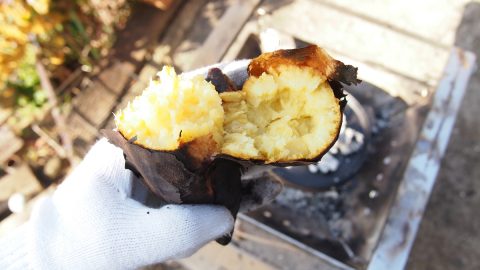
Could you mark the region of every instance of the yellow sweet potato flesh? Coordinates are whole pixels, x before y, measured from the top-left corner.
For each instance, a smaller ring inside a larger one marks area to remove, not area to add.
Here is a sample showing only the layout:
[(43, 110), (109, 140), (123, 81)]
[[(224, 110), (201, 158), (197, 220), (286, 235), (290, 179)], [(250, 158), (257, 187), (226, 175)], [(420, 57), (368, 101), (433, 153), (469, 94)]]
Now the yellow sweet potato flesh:
[(272, 69), (258, 77), (250, 77), (246, 82), (242, 91), (222, 93), (223, 107), (225, 111), (223, 144), (221, 152), (238, 158), (263, 160), (268, 163), (282, 161), (306, 160), (315, 158), (327, 150), (331, 143), (336, 139), (341, 122), (341, 113), (339, 103), (328, 83), (310, 68), (287, 65)]
[(146, 89), (123, 109), (115, 114), (115, 122), (119, 131), (128, 140), (135, 139), (135, 143), (149, 149), (169, 151), (178, 149), (182, 145), (205, 136), (211, 136), (218, 146), (222, 145), (224, 113), (221, 100), (212, 84), (207, 82), (200, 76), (190, 79), (184, 79), (177, 75), (172, 67), (164, 67), (158, 75), (158, 80), (152, 80)]
[(120, 133), (128, 140), (135, 139), (135, 143), (152, 150), (173, 151), (186, 144), (200, 138), (211, 137), (215, 141), (216, 147), (209, 146), (208, 150), (211, 155), (226, 154), (237, 158), (249, 160), (260, 160), (267, 163), (314, 159), (327, 151), (338, 135), (342, 115), (339, 103), (325, 77), (309, 67), (285, 64), (272, 67), (258, 76), (252, 76), (247, 79), (242, 90), (218, 94), (213, 85), (199, 77), (189, 79), (178, 77), (172, 67), (165, 67), (159, 74), (159, 79), (152, 81), (146, 90), (123, 109), (117, 112), (115, 122)]

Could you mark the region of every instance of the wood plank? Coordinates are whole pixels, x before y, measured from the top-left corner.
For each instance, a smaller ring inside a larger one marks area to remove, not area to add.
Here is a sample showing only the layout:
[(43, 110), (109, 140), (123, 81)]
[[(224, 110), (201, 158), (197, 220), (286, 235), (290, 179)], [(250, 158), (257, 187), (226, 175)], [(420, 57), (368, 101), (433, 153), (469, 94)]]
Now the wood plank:
[(26, 164), (23, 164), (18, 167), (14, 168), (6, 175), (0, 178), (0, 201), (7, 201), (12, 194), (17, 193), (21, 193), (27, 197), (31, 197), (43, 189), (39, 182), (30, 169)]
[(365, 20), (373, 22), (407, 35), (423, 40), (436, 46), (452, 46), (455, 38), (455, 31), (461, 18), (464, 9), (464, 5), (471, 0), (446, 0), (442, 1), (434, 0), (425, 0), (413, 3), (409, 1), (387, 0), (370, 0), (364, 1), (360, 4), (355, 0), (324, 0), (319, 2), (331, 8), (347, 13), (352, 16), (359, 17)]
[[(222, 62), (229, 62), (235, 60), (244, 58), (243, 50), (247, 49), (248, 45), (251, 48), (257, 47), (259, 53), (260, 51), (260, 46), (258, 43), (258, 25), (256, 20), (252, 20), (248, 21), (238, 34), (235, 40), (228, 49), (222, 59)], [(257, 44), (246, 44), (252, 42)], [(247, 54), (254, 54), (254, 52), (250, 52)]]
[(94, 78), (92, 84), (73, 100), (74, 112), (71, 116), (70, 130), (74, 137), (74, 142), (77, 152), (84, 154), (86, 150), (81, 148), (86, 148), (92, 142), (98, 133), (98, 129), (102, 128), (107, 124), (118, 101), (123, 94), (125, 89), (135, 76), (134, 74), (137, 68), (142, 64), (147, 53), (156, 42), (175, 14), (177, 9), (181, 7), (184, 1), (179, 0), (174, 2), (167, 11), (163, 11), (155, 9), (150, 6), (143, 4), (136, 5), (126, 26), (117, 34), (117, 41), (112, 49), (109, 57), (110, 61), (104, 66), (98, 76)]
[[(335, 52), (364, 63), (377, 66), (396, 74), (435, 86), (441, 76), (450, 51), (439, 48), (371, 22), (364, 20), (325, 6), (316, 1), (298, 0), (279, 7), (270, 15), (264, 17), (265, 27), (271, 27), (295, 36), (306, 42), (316, 44), (325, 48), (330, 52)], [(265, 5), (276, 5), (276, 1), (266, 0)]]
[(23, 141), (14, 134), (11, 130), (11, 129), (6, 126), (0, 126), (0, 150), (1, 148), (0, 155), (0, 166), (5, 162), (23, 146)]
[[(135, 83), (139, 82), (143, 84), (148, 84), (151, 79), (160, 71), (156, 66), (150, 64), (146, 64), (142, 69), (138, 75)], [(132, 86), (129, 90), (128, 92), (130, 93), (133, 91), (135, 95), (141, 94), (140, 93), (144, 90), (135, 88)]]
[(73, 100), (74, 110), (83, 116), (89, 123), (95, 127), (99, 128), (102, 124), (110, 115), (114, 106), (115, 106), (117, 100), (117, 96), (111, 92), (107, 90), (102, 84), (95, 80), (88, 88), (82, 91), (82, 93)]
[(96, 79), (100, 81), (106, 89), (117, 95), (122, 94), (124, 89), (129, 81), (133, 78), (135, 70), (142, 64), (145, 57), (151, 46), (155, 44), (162, 32), (168, 27), (169, 23), (178, 9), (183, 3), (183, 1), (175, 1), (168, 10), (164, 11), (153, 9), (146, 5), (140, 4), (135, 7), (132, 16), (124, 29), (118, 33), (117, 42), (112, 49), (112, 53), (109, 58), (114, 59), (106, 65)]
[(190, 270), (224, 270), (222, 269), (235, 270), (251, 269), (260, 270), (273, 270), (274, 268), (251, 255), (237, 248), (233, 245), (221, 246), (215, 242), (211, 242), (203, 247), (193, 255), (178, 262)]
[(175, 0), (169, 9), (165, 11), (158, 10), (146, 4), (138, 3), (134, 8), (125, 28), (118, 32), (117, 37), (117, 41), (112, 49), (112, 52), (109, 58), (118, 60), (121, 62), (132, 63), (137, 66), (141, 65), (148, 51), (158, 40), (160, 35), (168, 26), (171, 20), (175, 15), (178, 9), (186, 2), (182, 0)]
[(185, 36), (192, 27), (196, 20), (197, 15), (208, 1), (206, 0), (197, 0), (193, 1), (188, 1), (181, 9), (176, 17), (171, 23), (168, 28), (163, 38), (159, 44), (155, 49), (152, 55), (152, 61), (156, 64), (160, 66), (167, 64), (171, 65), (173, 62), (172, 55), (174, 51), (178, 46), (185, 38)]
[[(409, 105), (420, 105), (428, 103), (435, 86), (426, 84), (410, 78), (403, 77), (374, 65), (356, 60), (339, 53), (328, 51), (332, 56), (344, 62), (352, 65), (358, 67), (360, 79), (368, 82), (384, 90), (394, 97), (399, 97), (406, 101)], [(258, 29), (256, 21), (251, 21), (246, 24), (230, 47), (222, 60), (226, 62), (243, 58), (245, 49), (251, 49), (255, 47), (259, 50), (261, 45), (258, 42)], [(254, 53), (249, 52), (247, 57), (255, 57)], [(292, 37), (296, 38), (295, 33)], [(248, 43), (257, 43), (255, 44), (246, 44)]]
[(219, 62), (243, 26), (259, 3), (259, 0), (247, 0), (245, 1), (237, 1), (231, 6), (228, 9), (217, 24), (217, 25), (197, 53), (194, 59), (187, 66), (189, 70), (213, 64)]
[(172, 4), (173, 0), (141, 0), (139, 1), (144, 2), (153, 6), (159, 9), (166, 10), (170, 9), (169, 8)]
[(134, 64), (126, 62), (114, 61), (109, 66), (105, 67), (99, 75), (97, 79), (106, 87), (106, 89), (112, 92), (117, 95), (121, 94), (129, 81), (131, 80), (136, 68)]
[(67, 119), (68, 127), (68, 131), (72, 139), (74, 151), (76, 155), (83, 156), (87, 151), (89, 147), (95, 140), (98, 134), (98, 129), (94, 127), (86, 121), (83, 117), (76, 113), (71, 113)]
[(150, 64), (146, 64), (142, 69), (138, 75), (136, 79), (132, 84), (127, 92), (122, 98), (120, 102), (116, 107), (116, 110), (121, 109), (125, 107), (129, 101), (133, 100), (134, 97), (140, 95), (145, 89), (149, 84), (150, 80), (154, 78), (159, 71), (158, 67), (154, 65)]

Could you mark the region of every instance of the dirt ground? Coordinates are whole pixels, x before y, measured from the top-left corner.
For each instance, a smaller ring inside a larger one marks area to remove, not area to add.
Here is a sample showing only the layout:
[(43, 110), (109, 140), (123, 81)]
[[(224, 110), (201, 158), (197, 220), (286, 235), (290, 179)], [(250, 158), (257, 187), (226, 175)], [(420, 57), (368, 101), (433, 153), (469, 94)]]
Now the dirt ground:
[[(477, 71), (471, 79), (445, 156), (425, 215), (423, 220), (406, 269), (480, 269), (480, 216), (478, 207), (480, 206), (480, 167), (478, 163), (480, 159), (480, 72)], [(456, 35), (456, 46), (475, 52), (477, 56), (477, 64), (480, 68), (480, 3), (472, 2), (466, 6), (464, 14)]]

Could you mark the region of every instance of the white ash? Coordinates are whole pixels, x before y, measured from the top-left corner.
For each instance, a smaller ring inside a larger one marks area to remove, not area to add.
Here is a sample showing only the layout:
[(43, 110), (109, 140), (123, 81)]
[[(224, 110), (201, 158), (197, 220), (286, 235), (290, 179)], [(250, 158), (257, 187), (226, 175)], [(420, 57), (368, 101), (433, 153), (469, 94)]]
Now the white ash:
[(328, 153), (323, 156), (321, 161), (317, 163), (316, 167), (323, 173), (325, 174), (330, 172), (334, 172), (337, 171), (337, 170), (340, 165), (340, 164), (339, 160), (329, 153)]
[(316, 173), (320, 170), (319, 169), (317, 164), (310, 164), (309, 166), (308, 164), (308, 169), (310, 173)]
[(345, 116), (343, 116), (343, 119), (339, 137), (337, 141), (327, 154), (326, 153), (318, 163), (309, 165), (308, 169), (310, 173), (316, 173), (320, 172), (324, 174), (336, 172), (340, 165), (340, 161), (334, 155), (349, 155), (354, 153), (360, 150), (364, 143), (364, 135), (360, 132), (347, 126), (347, 122)]
[(273, 217), (272, 216), (272, 213), (269, 211), (264, 211), (263, 213), (264, 217), (269, 218)]
[[(348, 239), (351, 235), (350, 224), (343, 224), (352, 222), (345, 218), (344, 217), (345, 212), (343, 200), (345, 200), (344, 193), (341, 189), (333, 189), (322, 192), (313, 192), (303, 191), (289, 187), (284, 187), (283, 191), (278, 195), (274, 202), (276, 204), (284, 208), (289, 209), (288, 212), (297, 213), (301, 213), (299, 215), (309, 220), (317, 222), (315, 226), (316, 230), (319, 230), (316, 234), (337, 238)], [(298, 217), (294, 220), (295, 226), (303, 226), (310, 227), (306, 224), (301, 224), (302, 218)], [(322, 233), (320, 227), (324, 227)]]
[(388, 156), (383, 159), (383, 163), (386, 165), (389, 165), (391, 161), (391, 158)]
[(369, 191), (368, 195), (370, 199), (374, 199), (375, 198), (379, 196), (377, 195), (379, 195), (377, 190), (373, 190)]
[(333, 155), (334, 154), (340, 153), (344, 155), (348, 155), (356, 152), (360, 150), (364, 143), (364, 137), (363, 133), (349, 127), (346, 127), (344, 131), (345, 132), (341, 132), (337, 141), (330, 151)]

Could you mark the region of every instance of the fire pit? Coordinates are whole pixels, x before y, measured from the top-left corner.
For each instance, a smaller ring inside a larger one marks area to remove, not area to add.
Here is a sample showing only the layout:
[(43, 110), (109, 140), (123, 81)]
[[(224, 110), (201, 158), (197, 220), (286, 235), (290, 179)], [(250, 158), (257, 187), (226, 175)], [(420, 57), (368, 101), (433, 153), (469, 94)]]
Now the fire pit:
[[(428, 151), (442, 152), (437, 144), (446, 145), (449, 136), (429, 137), (428, 143), (422, 138), (432, 130), (431, 122), (443, 123), (459, 105), (452, 102), (447, 105), (437, 104), (445, 101), (439, 96), (450, 95), (461, 100), (466, 82), (473, 68), (474, 55), (453, 50), (446, 70), (456, 70), (453, 75), (443, 79), (433, 97), (424, 91), (418, 94), (420, 102), (415, 103), (393, 95), (369, 82), (364, 82), (356, 86), (348, 86), (350, 110), (346, 110), (346, 119), (354, 133), (361, 133), (362, 144), (353, 152), (336, 156), (331, 172), (322, 173), (319, 167), (276, 168), (270, 172), (285, 181), (285, 189), (273, 203), (241, 217), (242, 223), (239, 230), (251, 235), (262, 235), (275, 242), (292, 244), (298, 250), (292, 255), (275, 249), (277, 258), (265, 252), (256, 244), (249, 243), (248, 239), (240, 239), (235, 244), (282, 269), (292, 267), (291, 263), (307, 253), (317, 258), (306, 263), (309, 267), (338, 269), (361, 268), (383, 269), (388, 266), (403, 267), (422, 215), (404, 213), (422, 213), (436, 176), (436, 172), (411, 171), (413, 167), (422, 166), (416, 155)], [(237, 42), (243, 42), (243, 46), (234, 45), (225, 58), (254, 58), (262, 49), (260, 35), (251, 34), (256, 31), (247, 24), (237, 38)], [(428, 185), (418, 190), (408, 190), (417, 203), (408, 203), (409, 198), (404, 198), (405, 187), (416, 186), (418, 181), (427, 181)], [(304, 46), (309, 43), (290, 37), (291, 43), (298, 47)], [(452, 125), (442, 125), (441, 133), (450, 134)], [(442, 154), (431, 157), (437, 167)], [(445, 110), (444, 106), (450, 106), (452, 110)], [(394, 238), (398, 243), (390, 243)], [(437, 111), (429, 109), (439, 107)], [(467, 66), (461, 61), (468, 61)]]

